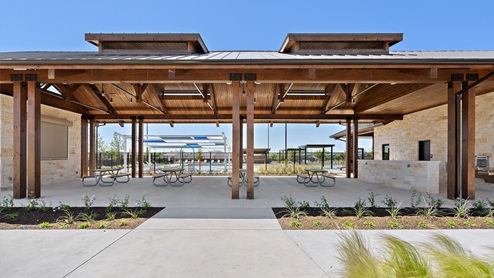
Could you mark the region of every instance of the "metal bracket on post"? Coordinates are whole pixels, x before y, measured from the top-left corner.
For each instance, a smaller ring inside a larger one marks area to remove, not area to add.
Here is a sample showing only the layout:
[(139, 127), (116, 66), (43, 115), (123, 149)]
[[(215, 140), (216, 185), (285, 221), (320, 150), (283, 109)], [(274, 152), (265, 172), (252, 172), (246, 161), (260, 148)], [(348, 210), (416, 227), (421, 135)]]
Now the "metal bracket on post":
[(477, 81), (479, 79), (479, 75), (477, 74), (466, 74), (466, 81)]
[(23, 75), (21, 74), (11, 74), (10, 76), (10, 80), (13, 82), (22, 82), (23, 80)]
[(37, 81), (37, 74), (25, 74), (25, 77), (26, 81)]
[(463, 81), (464, 79), (464, 74), (451, 74), (451, 81)]
[(242, 81), (242, 74), (240, 73), (230, 73), (230, 80), (233, 81)]
[(257, 74), (255, 73), (245, 73), (244, 76), (244, 80), (247, 81), (256, 81), (257, 79)]

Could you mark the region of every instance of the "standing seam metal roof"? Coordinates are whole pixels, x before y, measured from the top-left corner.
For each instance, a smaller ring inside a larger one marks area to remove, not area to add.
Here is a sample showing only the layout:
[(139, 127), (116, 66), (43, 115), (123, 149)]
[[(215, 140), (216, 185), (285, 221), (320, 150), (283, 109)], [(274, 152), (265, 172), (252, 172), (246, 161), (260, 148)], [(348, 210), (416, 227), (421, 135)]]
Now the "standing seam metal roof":
[(371, 62), (384, 61), (390, 62), (393, 61), (410, 62), (427, 61), (440, 61), (449, 62), (453, 61), (466, 62), (494, 63), (494, 51), (490, 50), (486, 51), (394, 51), (387, 54), (297, 54), (281, 53), (274, 51), (212, 51), (206, 54), (184, 54), (136, 53), (110, 53), (88, 52), (44, 52), (40, 51), (18, 52), (6, 52), (0, 53), (0, 64), (6, 64), (22, 62), (25, 63), (37, 63), (41, 62), (52, 63), (61, 62), (59, 63), (82, 62), (90, 63), (127, 62), (133, 63), (182, 62), (211, 62), (226, 63), (231, 62), (235, 63), (260, 61), (264, 63), (269, 62), (281, 62), (285, 63), (291, 61), (296, 63), (307, 62), (328, 62), (326, 63), (359, 61), (357, 62), (367, 61)]

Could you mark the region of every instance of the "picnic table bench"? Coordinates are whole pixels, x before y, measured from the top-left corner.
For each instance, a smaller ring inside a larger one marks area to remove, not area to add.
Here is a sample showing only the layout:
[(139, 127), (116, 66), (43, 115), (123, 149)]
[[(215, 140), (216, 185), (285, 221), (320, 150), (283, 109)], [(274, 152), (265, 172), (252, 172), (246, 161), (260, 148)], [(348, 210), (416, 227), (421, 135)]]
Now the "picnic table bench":
[(332, 187), (334, 186), (336, 182), (335, 177), (331, 176), (327, 174), (328, 170), (312, 169), (308, 168), (310, 169), (303, 169), (307, 172), (306, 173), (298, 174), (297, 177), (297, 182), (302, 183), (307, 187), (315, 187), (319, 185), (325, 187)]
[[(128, 173), (119, 173), (123, 168), (110, 168), (106, 169), (95, 169), (91, 171), (94, 175), (84, 176), (81, 179), (84, 187), (91, 187), (99, 185), (104, 187), (105, 186), (112, 186), (115, 182), (122, 183), (126, 183), (130, 181), (130, 177)], [(127, 179), (121, 179), (125, 177)]]
[[(158, 169), (161, 173), (154, 175), (153, 176), (153, 184), (156, 186), (163, 187), (168, 185), (175, 186), (182, 186), (186, 183), (190, 183), (192, 180), (192, 174), (190, 173), (183, 173), (184, 168), (166, 168), (162, 169)], [(159, 180), (161, 179), (164, 181), (160, 183), (155, 180)]]

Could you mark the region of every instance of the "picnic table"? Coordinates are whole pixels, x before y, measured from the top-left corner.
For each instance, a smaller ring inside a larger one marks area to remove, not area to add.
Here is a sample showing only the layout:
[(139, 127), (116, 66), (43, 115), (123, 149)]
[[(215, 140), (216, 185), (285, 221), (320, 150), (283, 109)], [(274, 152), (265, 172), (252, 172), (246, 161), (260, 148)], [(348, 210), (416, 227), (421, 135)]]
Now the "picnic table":
[[(186, 183), (190, 183), (192, 180), (192, 174), (188, 173), (183, 173), (184, 169), (185, 168), (178, 167), (174, 167), (172, 168), (166, 168), (158, 169), (161, 173), (154, 175), (153, 176), (153, 184), (156, 186), (165, 186), (169, 185), (174, 186), (182, 186)], [(159, 180), (162, 179), (164, 183), (159, 183), (155, 180)]]
[(331, 187), (335, 185), (335, 177), (334, 177), (327, 175), (328, 171), (327, 170), (323, 170), (316, 168), (307, 168), (303, 170), (307, 172), (306, 173), (297, 175), (297, 182), (302, 183), (307, 187), (315, 187), (319, 185), (325, 187)]
[[(239, 170), (239, 186), (246, 186), (247, 182), (247, 176), (246, 178), (247, 169), (243, 168), (242, 168), (240, 169)], [(255, 173), (254, 178), (254, 187), (257, 187), (260, 183), (259, 175)], [(227, 184), (228, 186), (232, 187), (232, 175), (230, 175), (227, 180)]]
[[(95, 186), (99, 184), (101, 186), (112, 186), (116, 182), (120, 183), (124, 183), (129, 182), (130, 178), (128, 173), (119, 173), (123, 168), (104, 168), (100, 169), (96, 169), (90, 171), (93, 175), (82, 177), (82, 182), (84, 186), (89, 187)], [(94, 182), (88, 182), (88, 180), (93, 180), (94, 178)]]

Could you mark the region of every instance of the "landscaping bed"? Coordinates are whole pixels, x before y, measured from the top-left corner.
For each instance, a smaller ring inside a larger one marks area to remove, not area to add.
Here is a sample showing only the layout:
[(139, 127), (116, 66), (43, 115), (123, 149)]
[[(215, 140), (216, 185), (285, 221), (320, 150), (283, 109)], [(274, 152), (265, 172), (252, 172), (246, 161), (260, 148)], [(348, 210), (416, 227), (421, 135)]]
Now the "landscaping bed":
[(83, 207), (72, 207), (69, 211), (73, 218), (72, 220), (68, 219), (67, 212), (63, 210), (50, 208), (45, 211), (39, 209), (28, 211), (24, 208), (11, 208), (3, 210), (0, 216), (0, 230), (21, 229), (134, 229), (148, 219), (163, 209), (162, 207), (140, 208), (129, 208), (130, 214), (120, 209), (114, 209), (108, 214), (105, 207), (92, 207), (89, 212)]
[(136, 207), (129, 206), (129, 195), (122, 199), (113, 198), (109, 198), (109, 204), (105, 207), (93, 207), (96, 197), (84, 195), (82, 199), (84, 202), (85, 207), (72, 207), (62, 202), (57, 207), (47, 206), (43, 199), (29, 199), (27, 204), (22, 207), (14, 207), (13, 196), (3, 198), (0, 203), (0, 230), (13, 229), (134, 229), (163, 209), (165, 207), (153, 207), (143, 196), (141, 200), (136, 200)]
[(307, 213), (307, 216), (300, 216), (297, 218), (283, 217), (286, 213), (286, 208), (273, 208), (273, 211), (277, 217), (282, 229), (291, 230), (337, 230), (348, 229), (371, 230), (408, 229), (494, 229), (494, 218), (485, 216), (454, 217), (449, 209), (444, 209), (444, 215), (440, 216), (429, 217), (417, 214), (418, 209), (407, 208), (400, 211), (400, 215), (394, 219), (383, 208), (369, 209), (372, 216), (364, 216), (360, 218), (348, 214), (353, 213), (353, 208), (332, 208), (336, 211), (336, 215), (332, 218), (325, 216), (321, 216), (320, 211), (316, 208), (310, 208)]
[[(412, 203), (415, 207), (402, 207), (393, 198), (386, 196), (382, 202), (386, 207), (380, 207), (376, 205), (375, 195), (371, 192), (368, 199), (370, 206), (360, 197), (353, 207), (330, 207), (326, 199), (323, 195), (320, 202), (315, 202), (313, 208), (306, 201), (298, 202), (291, 196), (282, 197), (285, 206), (272, 209), (283, 229), (292, 230), (325, 230), (358, 229), (367, 230), (404, 229), (494, 229), (494, 200), (480, 199), (473, 202), (458, 199), (454, 208), (442, 208), (443, 200), (433, 198), (419, 198), (415, 201), (412, 195)], [(423, 199), (423, 206), (418, 206), (420, 199)]]

